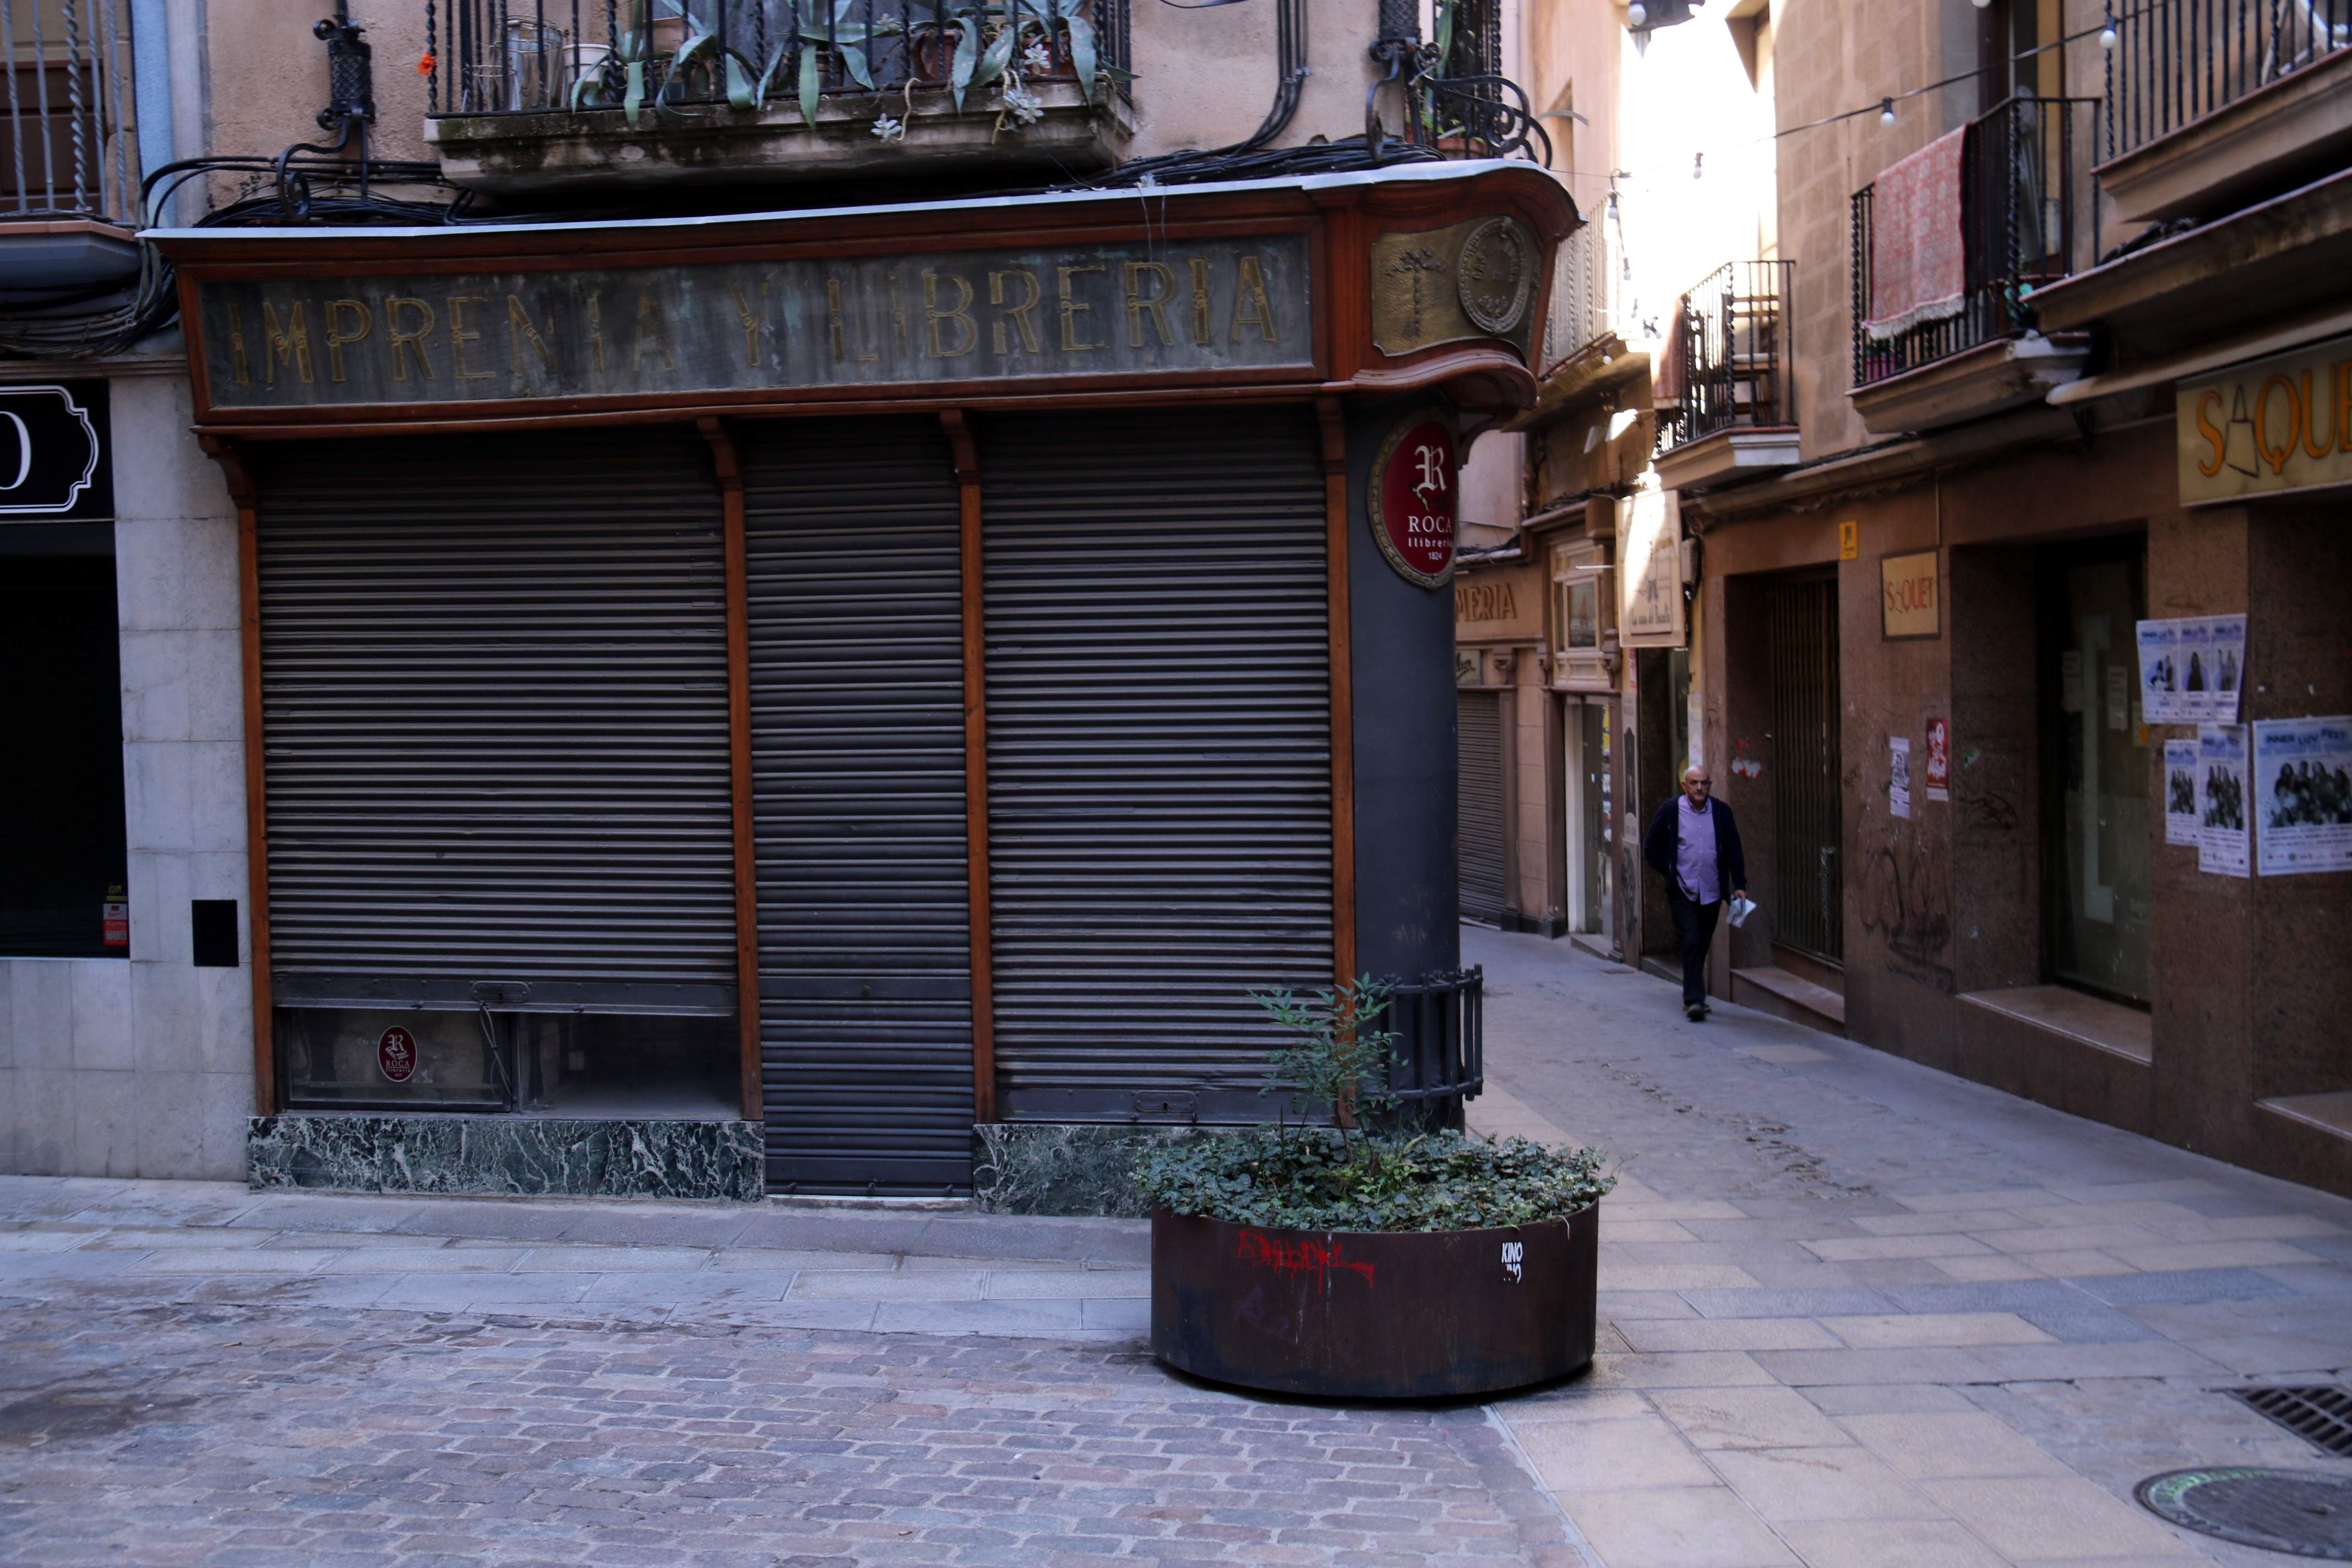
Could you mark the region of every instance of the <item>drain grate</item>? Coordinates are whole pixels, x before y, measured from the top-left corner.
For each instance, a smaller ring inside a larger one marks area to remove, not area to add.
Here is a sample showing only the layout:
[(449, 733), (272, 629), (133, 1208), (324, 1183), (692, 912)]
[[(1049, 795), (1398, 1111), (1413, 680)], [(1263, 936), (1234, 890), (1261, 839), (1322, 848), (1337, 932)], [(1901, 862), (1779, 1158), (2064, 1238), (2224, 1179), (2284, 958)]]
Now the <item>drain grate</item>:
[(2135, 1491), (2140, 1503), (2168, 1521), (2217, 1539), (2306, 1558), (2352, 1562), (2352, 1478), (2326, 1472), (2245, 1468), (2212, 1468), (2168, 1472), (2144, 1480)]
[(2239, 1388), (2221, 1390), (2331, 1455), (2352, 1458), (2352, 1392), (2335, 1384)]

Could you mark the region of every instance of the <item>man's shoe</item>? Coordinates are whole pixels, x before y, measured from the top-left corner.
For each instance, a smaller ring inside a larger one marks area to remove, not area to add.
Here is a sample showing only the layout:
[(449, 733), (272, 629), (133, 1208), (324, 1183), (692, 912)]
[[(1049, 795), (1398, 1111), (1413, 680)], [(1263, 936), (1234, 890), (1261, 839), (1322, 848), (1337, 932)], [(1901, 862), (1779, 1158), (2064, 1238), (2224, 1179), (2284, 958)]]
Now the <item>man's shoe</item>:
[(1703, 1005), (1694, 1004), (1686, 1006), (1685, 1014), (1688, 1020), (1694, 1022), (1703, 1021), (1706, 1015), (1706, 1009)]
[(1699, 1006), (1702, 1017), (1711, 1016), (1712, 1010), (1711, 1002), (1702, 1002)]

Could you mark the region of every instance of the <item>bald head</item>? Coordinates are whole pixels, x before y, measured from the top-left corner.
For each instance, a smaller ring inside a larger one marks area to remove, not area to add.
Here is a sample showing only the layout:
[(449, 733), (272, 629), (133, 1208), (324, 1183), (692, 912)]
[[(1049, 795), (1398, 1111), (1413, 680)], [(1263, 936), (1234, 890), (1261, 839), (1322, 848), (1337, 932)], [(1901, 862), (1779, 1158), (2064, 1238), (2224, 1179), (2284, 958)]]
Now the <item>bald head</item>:
[(1685, 770), (1682, 776), (1682, 784), (1685, 795), (1696, 805), (1705, 805), (1711, 792), (1711, 778), (1706, 767), (1695, 765)]

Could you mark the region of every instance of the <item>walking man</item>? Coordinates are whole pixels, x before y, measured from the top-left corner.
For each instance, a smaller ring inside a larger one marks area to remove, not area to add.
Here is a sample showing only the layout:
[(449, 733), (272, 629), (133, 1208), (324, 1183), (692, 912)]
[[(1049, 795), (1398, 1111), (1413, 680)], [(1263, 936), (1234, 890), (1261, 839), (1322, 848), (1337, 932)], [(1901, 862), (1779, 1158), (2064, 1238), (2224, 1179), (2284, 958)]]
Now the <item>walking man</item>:
[(1643, 841), (1644, 859), (1668, 881), (1668, 899), (1682, 952), (1685, 1016), (1696, 1023), (1707, 1015), (1705, 965), (1726, 895), (1745, 899), (1745, 862), (1736, 825), (1729, 808), (1711, 799), (1711, 781), (1706, 769), (1694, 765), (1683, 774), (1681, 794), (1664, 804), (1654, 816)]

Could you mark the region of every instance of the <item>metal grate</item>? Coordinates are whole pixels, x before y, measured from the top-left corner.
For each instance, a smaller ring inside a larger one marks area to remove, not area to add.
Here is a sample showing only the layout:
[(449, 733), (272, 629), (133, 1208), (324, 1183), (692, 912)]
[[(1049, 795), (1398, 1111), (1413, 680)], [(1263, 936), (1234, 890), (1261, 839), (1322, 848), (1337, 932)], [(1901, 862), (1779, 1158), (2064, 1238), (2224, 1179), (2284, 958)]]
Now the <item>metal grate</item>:
[(2337, 1385), (2305, 1385), (2224, 1389), (2220, 1390), (2332, 1455), (2352, 1458), (2352, 1391)]

